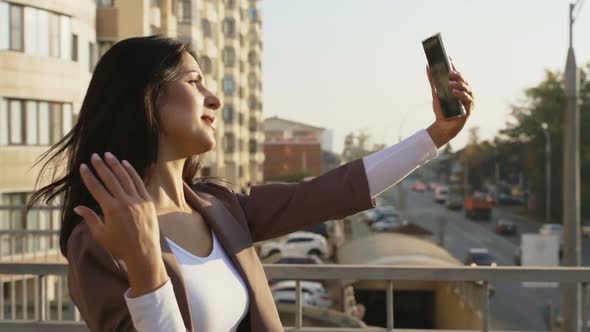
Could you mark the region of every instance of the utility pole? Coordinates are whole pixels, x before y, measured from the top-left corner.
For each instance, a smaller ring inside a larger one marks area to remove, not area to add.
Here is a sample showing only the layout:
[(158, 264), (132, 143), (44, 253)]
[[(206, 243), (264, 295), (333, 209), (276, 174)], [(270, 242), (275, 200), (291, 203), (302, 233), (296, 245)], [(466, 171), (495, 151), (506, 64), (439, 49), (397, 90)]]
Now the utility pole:
[(541, 124), (545, 137), (545, 164), (546, 180), (546, 184), (545, 221), (547, 223), (551, 223), (551, 162), (551, 140), (550, 133), (548, 129), (548, 125), (545, 121)]
[[(583, 1), (578, 0), (575, 4), (571, 3), (569, 7), (569, 46), (565, 70), (565, 87), (566, 105), (564, 117), (564, 138), (563, 149), (564, 153), (563, 172), (563, 198), (564, 254), (563, 266), (575, 267), (580, 266), (581, 261), (580, 238), (580, 159), (579, 155), (580, 139), (580, 129), (579, 125), (580, 115), (578, 100), (579, 93), (578, 84), (578, 71), (573, 46), (573, 27), (575, 20), (574, 11), (577, 5), (581, 5)], [(582, 331), (581, 317), (582, 297), (580, 285), (576, 283), (564, 283), (562, 288), (563, 292), (562, 310), (564, 319), (564, 331)]]

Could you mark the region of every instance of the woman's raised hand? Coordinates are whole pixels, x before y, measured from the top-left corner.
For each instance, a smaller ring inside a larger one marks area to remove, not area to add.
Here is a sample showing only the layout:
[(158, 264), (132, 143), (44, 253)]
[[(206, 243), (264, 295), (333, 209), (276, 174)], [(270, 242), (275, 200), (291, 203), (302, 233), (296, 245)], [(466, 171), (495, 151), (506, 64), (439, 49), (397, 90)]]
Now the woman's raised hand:
[(467, 115), (464, 117), (446, 119), (442, 111), (439, 99), (436, 90), (433, 78), (429, 67), (426, 68), (431, 88), (433, 108), (436, 117), (436, 121), (427, 130), (438, 148), (445, 144), (453, 138), (462, 130), (474, 107), (474, 97), (473, 92), (468, 82), (458, 70), (452, 61), (452, 71), (449, 72), (449, 84), (452, 94), (460, 100), (465, 108)]
[[(91, 162), (100, 180), (94, 175), (86, 164), (80, 165), (80, 173), (85, 186), (101, 207), (103, 214), (104, 224), (96, 213), (88, 207), (82, 206), (75, 207), (74, 211), (84, 219), (91, 231), (93, 238), (113, 255), (123, 260), (128, 267), (130, 282), (134, 290), (145, 293), (166, 281), (167, 277), (162, 259), (159, 228), (156, 210), (141, 178), (132, 166), (126, 161), (120, 162), (113, 154), (106, 152), (104, 160), (96, 153), (92, 155)], [(145, 288), (144, 292), (140, 291)]]

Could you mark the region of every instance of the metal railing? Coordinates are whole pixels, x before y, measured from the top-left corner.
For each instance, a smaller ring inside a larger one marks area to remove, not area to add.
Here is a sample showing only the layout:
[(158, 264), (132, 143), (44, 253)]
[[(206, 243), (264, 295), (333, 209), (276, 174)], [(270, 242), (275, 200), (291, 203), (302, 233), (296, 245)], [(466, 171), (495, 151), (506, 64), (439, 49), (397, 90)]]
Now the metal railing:
[[(285, 328), (286, 331), (294, 332), (331, 331), (345, 332), (352, 331), (394, 331), (394, 316), (393, 305), (394, 299), (393, 286), (396, 281), (436, 281), (459, 282), (480, 282), (487, 288), (490, 282), (501, 282), (505, 281), (516, 282), (543, 282), (580, 283), (584, 293), (582, 309), (583, 314), (588, 314), (588, 284), (590, 280), (590, 268), (546, 267), (435, 267), (343, 265), (322, 265), (318, 266), (302, 265), (286, 265), (272, 264), (263, 266), (268, 279), (285, 279), (296, 280), (297, 289), (295, 326)], [(388, 290), (386, 300), (387, 328), (323, 328), (303, 327), (303, 313), (301, 280), (388, 280)], [(0, 263), (0, 275), (23, 275), (32, 276), (36, 282), (34, 319), (15, 319), (12, 314), (10, 320), (4, 320), (3, 309), (0, 318), (0, 330), (19, 331), (88, 331), (74, 306), (74, 319), (64, 320), (62, 315), (57, 314), (56, 319), (49, 319), (47, 310), (46, 285), (43, 281), (50, 276), (65, 276), (67, 272), (67, 264), (29, 263)], [(489, 318), (490, 306), (488, 297), (483, 295), (481, 307), (483, 322), (481, 331), (489, 331)], [(57, 306), (58, 313), (62, 308), (61, 301)], [(0, 301), (3, 301), (3, 294), (0, 293)], [(410, 331), (396, 328), (395, 331)], [(0, 307), (4, 309), (4, 303), (0, 302)], [(587, 321), (588, 317), (583, 317), (583, 321)], [(61, 293), (57, 298), (62, 299)]]

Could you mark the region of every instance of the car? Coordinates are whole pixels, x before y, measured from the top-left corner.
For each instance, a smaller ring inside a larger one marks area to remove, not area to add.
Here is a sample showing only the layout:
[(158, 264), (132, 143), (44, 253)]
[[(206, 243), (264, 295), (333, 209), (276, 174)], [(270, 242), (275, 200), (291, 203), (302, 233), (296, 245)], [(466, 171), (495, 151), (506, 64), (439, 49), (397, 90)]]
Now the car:
[[(307, 293), (311, 294), (311, 305), (320, 307), (327, 308), (332, 306), (333, 302), (328, 292), (324, 287), (324, 286), (321, 282), (309, 281), (301, 281), (301, 288), (303, 293)], [(295, 293), (296, 289), (296, 280), (284, 280), (273, 284), (270, 288), (272, 293), (286, 292), (290, 292)]]
[(371, 224), (377, 220), (381, 214), (379, 206), (374, 208), (364, 211), (360, 213), (361, 219), (363, 221), (370, 225)]
[(436, 182), (430, 182), (428, 186), (428, 190), (433, 191), (435, 191), (438, 186), (440, 186), (440, 184)]
[(525, 202), (523, 198), (514, 196), (504, 193), (499, 193), (497, 197), (497, 203), (500, 205), (524, 205)]
[(515, 249), (513, 259), (514, 266), (515, 265), (519, 266), (522, 265), (522, 251), (521, 246), (519, 246)]
[(420, 181), (416, 181), (412, 186), (412, 190), (418, 192), (423, 192), (427, 190), (427, 186), (422, 182)]
[(585, 223), (581, 225), (581, 232), (583, 237), (590, 238), (590, 223)]
[(495, 230), (497, 234), (506, 235), (512, 235), (517, 233), (517, 225), (511, 220), (505, 218), (501, 218), (496, 221)]
[(563, 242), (563, 226), (560, 224), (545, 224), (539, 229), (539, 233), (543, 235), (557, 235), (561, 245)]
[[(280, 304), (280, 303), (295, 304), (296, 302), (296, 294), (295, 289), (291, 290), (288, 290), (272, 292), (272, 295), (275, 303)], [(301, 301), (303, 306), (315, 306), (317, 305), (313, 295), (310, 291), (302, 290), (302, 294)]]
[(300, 231), (289, 234), (287, 237), (277, 241), (271, 241), (263, 243), (260, 248), (260, 257), (268, 257), (275, 254), (281, 254), (282, 256), (303, 257), (310, 255), (315, 255), (321, 257), (328, 257), (329, 249), (326, 239), (321, 235), (309, 232)]
[(376, 232), (389, 231), (390, 231), (403, 225), (404, 225), (408, 224), (406, 220), (401, 219), (401, 217), (393, 216), (388, 216), (384, 218), (383, 218), (376, 222), (371, 225), (372, 230)]
[(465, 265), (474, 266), (497, 266), (495, 258), (487, 249), (483, 248), (471, 248), (468, 253), (464, 261)]
[(323, 264), (323, 261), (318, 256), (314, 255), (309, 255), (311, 256), (303, 257), (282, 257), (275, 262), (273, 263), (278, 264)]
[(440, 186), (436, 188), (434, 195), (434, 201), (437, 203), (441, 204), (445, 203), (448, 197), (449, 190), (447, 186)]

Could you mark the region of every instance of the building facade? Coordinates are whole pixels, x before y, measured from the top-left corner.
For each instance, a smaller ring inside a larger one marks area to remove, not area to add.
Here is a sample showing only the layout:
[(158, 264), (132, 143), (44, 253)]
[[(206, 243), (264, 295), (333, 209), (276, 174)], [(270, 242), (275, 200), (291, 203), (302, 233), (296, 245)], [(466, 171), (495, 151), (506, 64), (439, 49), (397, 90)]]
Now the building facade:
[(264, 123), (265, 133), (265, 140), (264, 149), (265, 153), (264, 170), (264, 177), (265, 181), (295, 181), (299, 178), (311, 176), (319, 176), (322, 172), (322, 141), (324, 128), (316, 127), (301, 123), (280, 118), (276, 117), (267, 118)]

